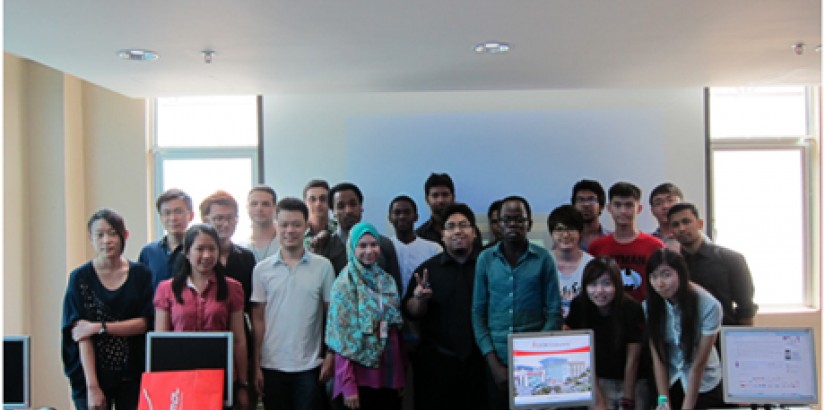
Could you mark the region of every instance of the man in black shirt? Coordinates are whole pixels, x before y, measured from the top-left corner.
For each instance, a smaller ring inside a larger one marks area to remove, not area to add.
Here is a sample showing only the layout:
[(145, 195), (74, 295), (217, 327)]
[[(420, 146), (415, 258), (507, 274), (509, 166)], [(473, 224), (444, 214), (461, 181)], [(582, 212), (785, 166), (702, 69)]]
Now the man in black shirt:
[(709, 292), (721, 303), (723, 310), (723, 325), (752, 325), (758, 306), (753, 302), (754, 288), (752, 277), (744, 257), (739, 253), (712, 243), (702, 235), (703, 220), (699, 218), (698, 209), (691, 203), (680, 203), (672, 206), (668, 212), (668, 220), (676, 238), (680, 243), (682, 253), (687, 263), (691, 279)]
[(419, 322), (421, 343), (413, 366), (416, 397), (415, 404), (417, 409), (487, 409), (487, 402), (484, 360), (476, 344), (472, 328), (471, 308), (476, 259), (480, 249), (475, 246), (477, 231), (474, 214), (467, 205), (455, 203), (446, 207), (443, 214), (442, 236), (445, 251), (424, 262), (416, 271), (410, 281), (402, 303), (405, 316)]

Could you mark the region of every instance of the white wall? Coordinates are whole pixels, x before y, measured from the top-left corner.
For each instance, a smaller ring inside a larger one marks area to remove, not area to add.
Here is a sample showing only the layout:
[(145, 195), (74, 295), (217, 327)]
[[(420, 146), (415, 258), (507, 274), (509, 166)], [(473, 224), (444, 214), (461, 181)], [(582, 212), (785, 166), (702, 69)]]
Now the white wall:
[[(419, 203), (421, 220), (429, 217), (423, 194), (423, 183), (430, 172), (448, 172), (454, 177), (458, 199), (469, 202), (477, 214), (485, 214), (488, 203), (509, 194), (524, 194), (533, 204), (538, 224), (552, 208), (569, 201), (570, 189), (577, 180), (585, 177), (599, 179), (606, 187), (621, 179), (641, 185), (646, 199), (650, 189), (666, 180), (680, 185), (688, 199), (705, 209), (704, 92), (700, 89), (651, 90), (585, 90), (397, 93), (265, 96), (263, 100), (265, 181), (275, 187), (279, 194), (300, 196), (303, 185), (314, 176), (326, 179), (332, 184), (348, 179), (360, 186), (365, 193), (365, 219), (386, 227), (386, 208), (393, 195), (406, 192)], [(656, 224), (646, 209), (639, 222), (644, 230), (652, 230)], [(520, 174), (523, 180), (509, 181)], [(498, 174), (507, 175), (507, 179), (496, 178)], [(610, 226), (607, 214), (602, 219)], [(540, 161), (545, 152), (548, 161)]]

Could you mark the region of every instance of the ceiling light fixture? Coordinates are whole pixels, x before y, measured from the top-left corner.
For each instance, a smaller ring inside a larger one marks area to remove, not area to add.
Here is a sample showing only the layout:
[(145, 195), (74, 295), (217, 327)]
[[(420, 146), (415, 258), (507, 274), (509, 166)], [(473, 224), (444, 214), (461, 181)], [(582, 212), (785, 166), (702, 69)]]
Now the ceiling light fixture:
[(209, 49), (201, 51), (204, 61), (204, 63), (209, 64), (211, 64), (216, 53), (214, 50), (210, 50)]
[(122, 49), (117, 52), (117, 54), (121, 59), (133, 61), (154, 61), (159, 58), (159, 54), (155, 52), (149, 50), (137, 49)]
[(511, 45), (505, 42), (490, 41), (488, 42), (480, 43), (474, 47), (474, 51), (479, 54), (503, 54), (509, 52), (511, 49)]

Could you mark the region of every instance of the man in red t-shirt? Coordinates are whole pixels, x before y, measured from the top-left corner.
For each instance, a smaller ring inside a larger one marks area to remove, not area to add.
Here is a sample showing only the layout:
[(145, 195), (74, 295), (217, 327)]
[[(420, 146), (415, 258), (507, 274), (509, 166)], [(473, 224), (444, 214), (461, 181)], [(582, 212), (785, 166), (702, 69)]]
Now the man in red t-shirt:
[(610, 187), (608, 194), (609, 198), (608, 210), (614, 221), (615, 229), (613, 233), (595, 240), (589, 245), (588, 252), (594, 256), (609, 256), (614, 258), (622, 269), (622, 277), (624, 284), (624, 289), (631, 297), (640, 302), (646, 298), (646, 265), (648, 257), (656, 250), (664, 247), (663, 242), (654, 236), (639, 231), (636, 225), (636, 218), (641, 213), (643, 206), (641, 202), (641, 190), (636, 186), (627, 182), (619, 182)]

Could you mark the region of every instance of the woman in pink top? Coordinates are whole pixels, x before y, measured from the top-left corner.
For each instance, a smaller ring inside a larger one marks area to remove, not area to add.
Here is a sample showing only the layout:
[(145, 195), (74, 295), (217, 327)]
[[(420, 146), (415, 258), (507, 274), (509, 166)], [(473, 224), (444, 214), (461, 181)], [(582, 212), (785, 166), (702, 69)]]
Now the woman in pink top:
[(331, 291), (326, 338), (327, 347), (335, 353), (335, 376), (333, 396), (338, 403), (352, 409), (401, 410), (401, 394), (405, 385), (405, 367), (404, 350), (401, 344), (400, 331), (403, 322), (400, 313), (400, 301), (395, 280), (378, 265), (377, 260), (380, 253), (379, 241), (380, 236), (373, 225), (362, 222), (352, 227), (347, 242), (348, 263), (334, 283)]
[(154, 297), (156, 331), (229, 331), (233, 332), (236, 385), (236, 409), (246, 410), (248, 401), (247, 361), (243, 311), (244, 305), (244, 296), (241, 284), (236, 280), (226, 277), (222, 270), (216, 268), (219, 253), (217, 232), (209, 225), (199, 224), (191, 227), (186, 233), (183, 245), (184, 256), (173, 278), (160, 282)]

